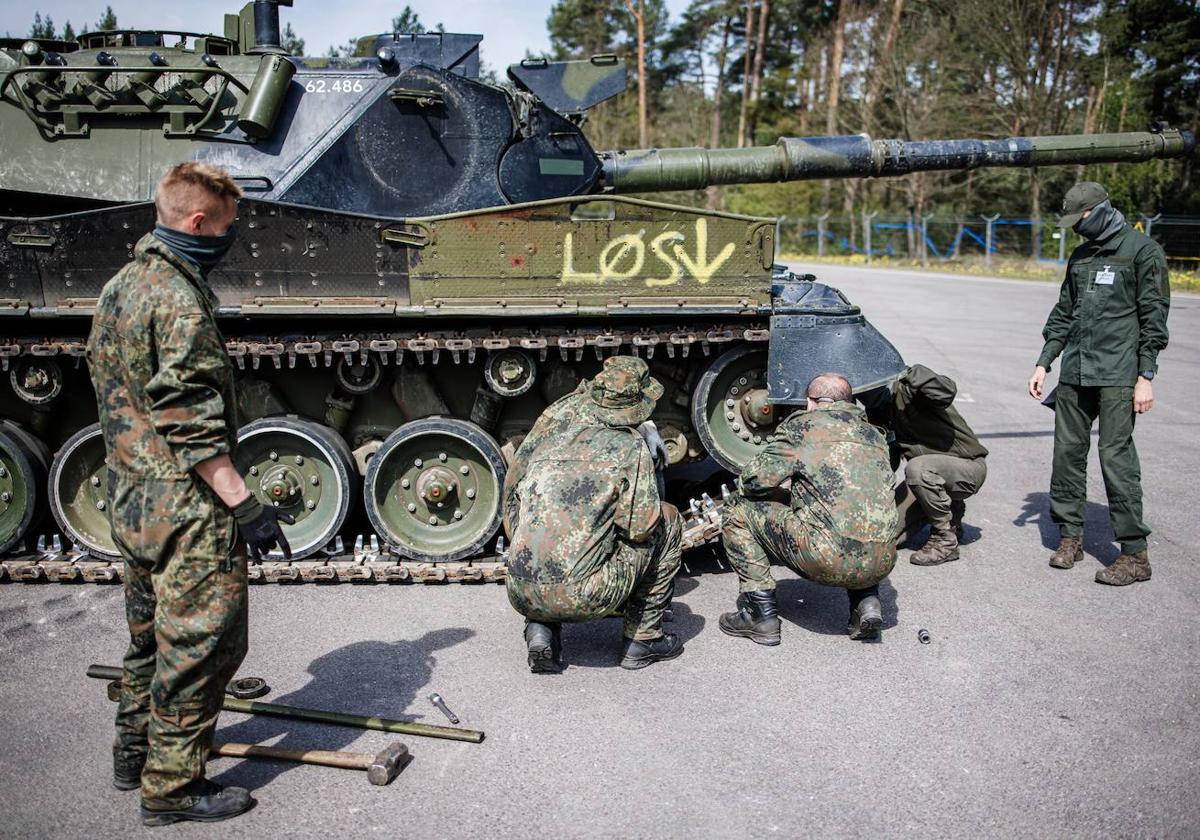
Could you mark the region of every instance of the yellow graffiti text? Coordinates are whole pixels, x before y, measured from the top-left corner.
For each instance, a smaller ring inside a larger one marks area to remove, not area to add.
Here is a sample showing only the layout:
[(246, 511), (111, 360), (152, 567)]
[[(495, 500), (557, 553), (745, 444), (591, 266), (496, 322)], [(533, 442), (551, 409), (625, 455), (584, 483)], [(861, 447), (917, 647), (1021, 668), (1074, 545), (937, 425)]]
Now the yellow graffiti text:
[[(687, 237), (682, 231), (670, 230), (657, 234), (647, 244), (644, 231), (617, 236), (606, 243), (596, 256), (595, 271), (580, 271), (575, 268), (574, 232), (564, 234), (562, 283), (604, 283), (611, 280), (643, 279), (647, 288), (675, 285), (687, 278), (707, 284), (736, 250), (736, 244), (728, 241), (713, 258), (709, 259), (707, 220), (702, 218), (695, 221), (694, 252), (690, 254), (686, 247)], [(653, 274), (646, 271), (647, 251), (651, 260)]]

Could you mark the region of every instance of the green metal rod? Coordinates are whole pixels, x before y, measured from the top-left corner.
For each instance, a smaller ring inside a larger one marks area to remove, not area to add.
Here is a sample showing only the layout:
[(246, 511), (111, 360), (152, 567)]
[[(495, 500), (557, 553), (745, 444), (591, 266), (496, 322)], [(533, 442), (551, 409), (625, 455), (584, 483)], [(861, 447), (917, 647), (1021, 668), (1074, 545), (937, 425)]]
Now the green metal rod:
[[(485, 733), (481, 731), (435, 725), (406, 722), (377, 717), (371, 717), (247, 700), (225, 696), (221, 707), (227, 711), (302, 720), (392, 733), (478, 743), (484, 741)], [(85, 671), (88, 677), (107, 680), (121, 680), (123, 671), (116, 667), (93, 664)]]

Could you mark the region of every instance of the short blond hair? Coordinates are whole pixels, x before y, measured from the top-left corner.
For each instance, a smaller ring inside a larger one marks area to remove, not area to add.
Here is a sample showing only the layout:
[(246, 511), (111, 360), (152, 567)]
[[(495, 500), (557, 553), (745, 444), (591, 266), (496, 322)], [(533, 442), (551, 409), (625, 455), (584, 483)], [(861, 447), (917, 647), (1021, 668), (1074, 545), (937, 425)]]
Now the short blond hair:
[(235, 181), (222, 168), (199, 162), (184, 162), (171, 167), (158, 183), (154, 199), (159, 220), (165, 223), (177, 222), (195, 212), (210, 212), (215, 204), (223, 203), (225, 199), (238, 200), (242, 195), (242, 191)]

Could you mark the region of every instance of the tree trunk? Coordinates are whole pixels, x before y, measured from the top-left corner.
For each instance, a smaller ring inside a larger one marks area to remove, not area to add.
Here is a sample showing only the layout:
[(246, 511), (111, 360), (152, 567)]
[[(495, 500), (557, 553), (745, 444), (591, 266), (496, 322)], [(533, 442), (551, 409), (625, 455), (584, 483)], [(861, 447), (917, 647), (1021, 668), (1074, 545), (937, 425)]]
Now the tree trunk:
[(766, 42), (770, 9), (770, 0), (763, 0), (758, 15), (758, 27), (753, 64), (750, 100), (750, 114), (747, 132), (747, 145), (753, 145), (758, 115), (759, 111), (758, 106), (760, 99), (766, 52)]
[[(714, 92), (714, 108), (712, 116), (709, 148), (716, 148), (720, 146), (728, 45), (731, 29), (732, 19), (727, 16), (724, 20), (721, 45), (717, 55), (717, 71)], [(709, 186), (706, 190), (706, 205), (708, 209), (718, 209), (720, 204), (719, 197), (719, 188), (715, 186)]]
[(867, 90), (864, 97), (863, 116), (863, 129), (870, 133), (875, 125), (874, 110), (886, 71), (892, 60), (892, 55), (905, 0), (893, 0), (893, 6), (887, 30), (874, 68), (869, 77)]
[(746, 144), (746, 133), (752, 71), (752, 35), (755, 23), (755, 0), (747, 0), (745, 31), (745, 48), (742, 93), (739, 117), (737, 147), (742, 149)]
[(625, 0), (628, 9), (636, 23), (637, 51), (639, 148), (649, 148), (649, 138), (646, 94), (647, 86), (645, 62), (644, 0), (637, 0), (636, 7), (633, 0)]
[[(844, 40), (848, 0), (836, 0), (837, 8), (837, 15), (833, 34), (834, 38), (826, 71), (828, 93), (826, 102), (827, 106), (826, 134), (833, 135), (837, 133), (841, 75), (841, 69), (844, 52)], [(830, 203), (831, 184), (830, 180), (824, 180), (822, 188), (822, 212), (827, 211)]]

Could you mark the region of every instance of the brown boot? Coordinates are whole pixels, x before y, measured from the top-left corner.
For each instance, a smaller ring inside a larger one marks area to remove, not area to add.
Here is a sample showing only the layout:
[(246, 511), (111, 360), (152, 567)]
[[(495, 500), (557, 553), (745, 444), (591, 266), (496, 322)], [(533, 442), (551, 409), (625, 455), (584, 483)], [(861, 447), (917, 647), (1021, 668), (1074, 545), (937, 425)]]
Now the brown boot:
[(1135, 582), (1151, 580), (1151, 568), (1146, 549), (1132, 554), (1122, 553), (1112, 565), (1097, 572), (1095, 578), (1098, 583), (1119, 586), (1125, 586)]
[(1082, 537), (1062, 537), (1058, 548), (1052, 555), (1049, 562), (1050, 567), (1062, 569), (1068, 569), (1073, 567), (1075, 563), (1083, 560)]
[(953, 527), (948, 524), (934, 525), (931, 530), (930, 535), (926, 543), (910, 557), (910, 564), (921, 566), (932, 566), (959, 559), (959, 547), (958, 540)]

